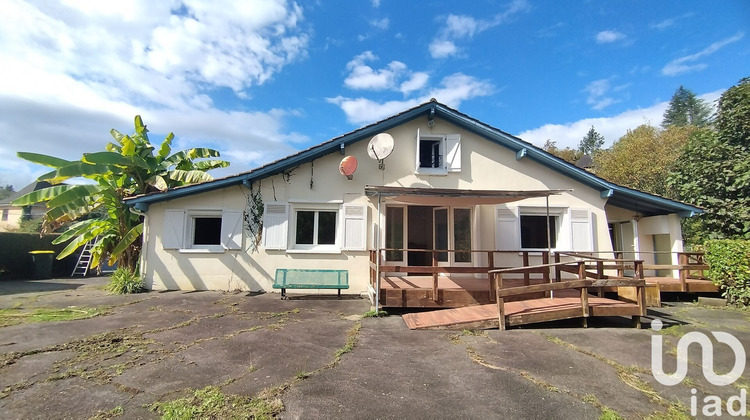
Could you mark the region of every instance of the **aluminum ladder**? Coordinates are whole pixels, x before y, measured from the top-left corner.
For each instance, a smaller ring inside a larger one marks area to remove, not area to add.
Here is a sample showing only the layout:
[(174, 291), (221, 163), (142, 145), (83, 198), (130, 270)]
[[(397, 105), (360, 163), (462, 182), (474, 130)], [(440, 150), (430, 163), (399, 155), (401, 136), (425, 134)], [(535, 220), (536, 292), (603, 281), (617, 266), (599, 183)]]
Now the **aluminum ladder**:
[(97, 239), (96, 237), (95, 239), (86, 243), (82, 249), (80, 254), (76, 265), (70, 277), (81, 276), (85, 277), (87, 275), (92, 258), (92, 253), (91, 251)]

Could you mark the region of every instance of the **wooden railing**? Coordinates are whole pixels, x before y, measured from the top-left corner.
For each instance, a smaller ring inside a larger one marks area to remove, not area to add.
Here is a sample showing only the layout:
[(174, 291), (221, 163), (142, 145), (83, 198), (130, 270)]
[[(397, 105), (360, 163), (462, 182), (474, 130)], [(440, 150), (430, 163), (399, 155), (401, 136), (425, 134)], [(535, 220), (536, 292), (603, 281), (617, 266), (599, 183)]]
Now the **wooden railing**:
[[(653, 252), (655, 251), (645, 252), (641, 251), (640, 255), (654, 256), (655, 260), (657, 255), (666, 255), (675, 256), (679, 264), (658, 264), (644, 263), (640, 266), (642, 270), (674, 270), (678, 271), (678, 279), (680, 283), (680, 289), (684, 292), (688, 291), (687, 280), (709, 281), (706, 272), (709, 268), (704, 259), (704, 253), (700, 252)], [(561, 252), (555, 254), (555, 262), (559, 262), (562, 257), (583, 258), (594, 260), (609, 260), (606, 258), (601, 258), (594, 256), (601, 253), (577, 253)], [(625, 270), (631, 271), (637, 268), (626, 264), (618, 269), (618, 277), (624, 277)], [(627, 259), (623, 259), (624, 252), (614, 252), (615, 260), (620, 260), (627, 261)]]
[[(549, 263), (551, 257), (547, 251), (509, 251), (487, 250), (438, 250), (416, 249), (380, 249), (380, 251), (370, 250), (370, 283), (373, 289), (377, 288), (378, 255), (380, 258), (379, 270), (382, 278), (383, 273), (423, 274), (432, 276), (433, 299), (437, 302), (439, 274), (481, 274), (486, 275), (488, 271), (505, 268), (516, 267), (516, 264), (503, 266), (496, 264), (497, 257), (505, 255), (520, 256), (523, 267), (528, 267), (532, 258), (540, 259), (543, 264)], [(431, 266), (412, 266), (386, 261), (382, 257), (388, 252), (410, 252), (429, 253), (431, 257)], [(470, 260), (475, 261), (474, 257), (479, 254), (486, 255), (487, 265), (459, 266), (439, 266), (438, 255), (446, 253), (456, 253), (465, 254), (469, 253), (473, 256)], [(520, 274), (525, 285), (529, 285), (533, 277), (544, 282), (550, 282), (550, 273), (549, 269), (530, 269)]]

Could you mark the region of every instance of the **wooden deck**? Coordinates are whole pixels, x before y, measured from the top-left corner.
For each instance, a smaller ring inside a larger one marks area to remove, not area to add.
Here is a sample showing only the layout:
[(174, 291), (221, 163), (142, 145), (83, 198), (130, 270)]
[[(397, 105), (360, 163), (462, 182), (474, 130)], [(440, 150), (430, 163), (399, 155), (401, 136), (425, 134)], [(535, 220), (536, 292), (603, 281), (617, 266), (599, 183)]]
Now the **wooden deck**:
[[(641, 315), (639, 304), (587, 295), (588, 314), (584, 315), (583, 309), (579, 293), (573, 290), (557, 290), (553, 298), (540, 298), (518, 301), (506, 302), (504, 306), (505, 326), (513, 326), (564, 319), (609, 316), (620, 316), (637, 317)], [(473, 306), (405, 314), (402, 317), (409, 329), (483, 329), (500, 327), (498, 306), (493, 303)]]
[(656, 284), (661, 292), (676, 292), (699, 293), (713, 293), (718, 292), (718, 288), (710, 280), (685, 278), (685, 285), (683, 286), (681, 279), (662, 277), (646, 277), (645, 280), (647, 284)]
[[(433, 299), (433, 276), (408, 276), (384, 276), (381, 282), (380, 302), (383, 307), (410, 307), (433, 308), (452, 308), (485, 304), (494, 302), (490, 293), (490, 283), (488, 279), (468, 277), (449, 277), (442, 275), (438, 276), (438, 300)], [(525, 284), (523, 279), (510, 279), (505, 281), (505, 287), (521, 286)], [(543, 296), (539, 293), (514, 297), (510, 300), (517, 300)], [(542, 284), (542, 279), (530, 279), (528, 284)]]

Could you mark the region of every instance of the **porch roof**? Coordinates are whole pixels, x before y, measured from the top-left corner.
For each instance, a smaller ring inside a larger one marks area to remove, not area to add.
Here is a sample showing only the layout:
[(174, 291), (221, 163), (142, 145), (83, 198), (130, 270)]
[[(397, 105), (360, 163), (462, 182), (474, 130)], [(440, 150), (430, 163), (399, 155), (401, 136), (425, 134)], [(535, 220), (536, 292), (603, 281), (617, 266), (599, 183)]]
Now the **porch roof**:
[(481, 204), (501, 204), (529, 198), (548, 197), (552, 195), (558, 195), (564, 192), (573, 191), (568, 189), (550, 190), (531, 190), (519, 191), (497, 190), (481, 190), (434, 188), (382, 186), (365, 185), (365, 192), (366, 196), (378, 196), (391, 198), (400, 202), (412, 204), (439, 204), (443, 201), (450, 204), (468, 205)]

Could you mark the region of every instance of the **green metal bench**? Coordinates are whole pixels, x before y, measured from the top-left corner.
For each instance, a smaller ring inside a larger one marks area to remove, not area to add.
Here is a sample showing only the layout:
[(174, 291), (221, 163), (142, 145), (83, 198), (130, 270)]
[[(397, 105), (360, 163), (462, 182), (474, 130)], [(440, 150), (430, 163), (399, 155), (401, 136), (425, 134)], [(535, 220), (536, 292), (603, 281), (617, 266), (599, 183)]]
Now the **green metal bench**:
[(286, 289), (338, 289), (338, 298), (341, 299), (341, 289), (349, 289), (348, 280), (348, 270), (312, 269), (277, 269), (273, 286), (274, 289), (281, 289), (281, 299), (286, 299)]

